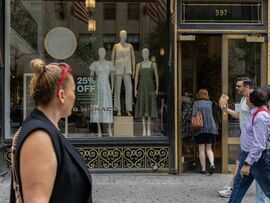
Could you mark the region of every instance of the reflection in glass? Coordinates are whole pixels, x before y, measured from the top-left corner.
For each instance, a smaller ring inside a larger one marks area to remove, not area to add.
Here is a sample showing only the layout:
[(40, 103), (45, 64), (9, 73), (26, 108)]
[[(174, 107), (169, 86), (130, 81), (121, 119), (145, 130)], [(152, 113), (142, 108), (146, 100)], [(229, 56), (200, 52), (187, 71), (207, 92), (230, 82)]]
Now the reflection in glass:
[(235, 164), (235, 160), (237, 159), (239, 153), (240, 147), (239, 143), (238, 145), (236, 144), (229, 144), (228, 147), (228, 164), (233, 164), (231, 165)]
[[(260, 76), (261, 68), (260, 70), (261, 64), (261, 43), (252, 43), (248, 42), (244, 39), (229, 39), (229, 59), (228, 63), (229, 69), (229, 86), (228, 90), (229, 102), (229, 108), (233, 109), (237, 106), (243, 96), (238, 94), (235, 88), (237, 78), (242, 77), (250, 77), (253, 81), (255, 86), (260, 85), (261, 75)], [(229, 137), (239, 137), (240, 135), (239, 119), (232, 118), (229, 114), (228, 123), (228, 133)]]
[[(143, 47), (147, 47), (150, 51), (150, 58), (155, 57), (156, 62), (159, 74), (159, 78), (162, 78), (157, 99), (157, 109), (158, 117), (151, 120), (152, 136), (162, 136), (167, 135), (168, 108), (167, 103), (167, 85), (168, 71), (166, 59), (167, 53), (160, 55), (160, 47), (167, 51), (167, 30), (166, 7), (165, 1), (158, 1), (156, 4), (151, 1), (136, 1), (136, 3), (132, 3), (128, 1), (115, 1), (111, 3), (96, 2), (95, 7), (90, 10), (85, 8), (85, 1), (68, 1), (22, 0), (18, 1), (11, 1), (10, 6), (11, 12), (11, 18), (10, 31), (7, 35), (10, 39), (10, 53), (6, 53), (10, 56), (10, 115), (11, 135), (21, 125), (24, 118), (24, 112), (29, 112), (33, 106), (24, 108), (28, 101), (29, 95), (27, 95), (27, 81), (23, 79), (33, 72), (29, 69), (29, 61), (36, 57), (40, 57), (46, 61), (46, 63), (57, 61), (47, 53), (44, 47), (44, 39), (47, 33), (54, 28), (59, 27), (63, 27), (67, 28), (73, 32), (77, 39), (77, 48), (74, 54), (69, 58), (64, 61), (72, 66), (76, 87), (76, 93), (77, 99), (73, 109), (73, 114), (68, 118), (61, 120), (60, 127), (67, 137), (81, 138), (98, 137), (98, 125), (91, 122), (91, 103), (95, 97), (98, 88), (95, 76), (90, 76), (89, 66), (98, 59), (98, 49), (103, 46), (106, 50), (105, 60), (111, 60), (112, 50), (113, 46), (119, 41), (119, 31), (124, 29), (128, 31), (127, 41), (133, 45), (136, 64), (143, 59), (140, 53)], [(125, 129), (125, 123), (133, 126), (133, 136), (142, 136), (142, 119), (133, 119), (132, 123), (128, 123), (130, 118), (125, 118), (126, 114), (123, 111), (123, 122), (119, 124)], [(95, 29), (88, 30), (88, 22), (91, 17), (96, 20)], [(103, 132), (102, 137), (109, 137), (105, 130), (109, 127), (105, 124), (101, 126)], [(134, 114), (135, 102), (134, 94), (132, 94), (133, 99), (132, 106), (132, 119)], [(120, 96), (121, 104), (125, 105), (124, 91), (120, 91), (123, 92)], [(57, 40), (61, 43), (61, 37)], [(114, 130), (114, 122), (111, 129)], [(134, 85), (133, 79), (131, 84)]]

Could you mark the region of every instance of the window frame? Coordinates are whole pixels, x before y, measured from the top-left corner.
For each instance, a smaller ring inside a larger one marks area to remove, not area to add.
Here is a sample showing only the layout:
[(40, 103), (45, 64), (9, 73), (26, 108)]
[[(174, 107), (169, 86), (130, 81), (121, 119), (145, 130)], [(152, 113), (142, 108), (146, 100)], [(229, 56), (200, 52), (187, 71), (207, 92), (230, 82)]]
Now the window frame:
[[(117, 4), (112, 2), (110, 3), (104, 3), (103, 6), (103, 20), (106, 21), (116, 21), (116, 20)], [(112, 6), (110, 9), (110, 7), (108, 7), (113, 5), (114, 7), (112, 12), (114, 12), (114, 18), (107, 18), (106, 15), (107, 12), (104, 11), (108, 10), (112, 10)]]
[[(128, 2), (127, 5), (127, 20), (130, 21), (140, 21), (140, 14), (141, 12), (140, 3), (132, 2)], [(134, 12), (139, 16), (135, 16), (138, 18), (131, 18), (130, 13), (131, 13), (130, 10), (131, 10), (134, 5), (135, 7), (135, 5), (139, 7), (137, 8), (136, 9), (137, 12)], [(130, 7), (131, 5), (131, 9)]]

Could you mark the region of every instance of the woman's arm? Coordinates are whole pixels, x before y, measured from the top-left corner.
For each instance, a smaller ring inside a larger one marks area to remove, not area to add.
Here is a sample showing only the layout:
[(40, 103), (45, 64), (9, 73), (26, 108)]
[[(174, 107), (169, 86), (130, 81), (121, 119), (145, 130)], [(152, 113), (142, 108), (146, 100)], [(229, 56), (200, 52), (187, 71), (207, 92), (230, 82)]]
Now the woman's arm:
[(193, 104), (192, 109), (192, 116), (193, 118), (196, 114), (196, 104), (197, 106), (196, 100)]
[(23, 144), (20, 153), (20, 173), (22, 185), (23, 197), (25, 203), (48, 203), (50, 199), (54, 184), (56, 175), (57, 167), (57, 160), (53, 145), (51, 139), (48, 134), (44, 131), (38, 130), (29, 135)]
[(229, 107), (226, 107), (222, 109), (233, 117), (235, 118), (239, 118), (239, 112), (233, 110), (228, 108)]

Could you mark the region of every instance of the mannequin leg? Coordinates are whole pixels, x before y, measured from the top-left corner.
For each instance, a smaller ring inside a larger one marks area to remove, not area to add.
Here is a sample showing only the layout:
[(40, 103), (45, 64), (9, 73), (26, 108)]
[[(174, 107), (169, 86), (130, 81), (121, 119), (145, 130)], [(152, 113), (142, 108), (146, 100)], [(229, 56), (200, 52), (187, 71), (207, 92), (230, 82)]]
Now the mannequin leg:
[(125, 87), (125, 96), (126, 106), (126, 110), (129, 116), (131, 116), (132, 108), (132, 88), (131, 75), (129, 74), (124, 74), (123, 78)]
[(108, 127), (108, 131), (109, 137), (112, 137), (113, 136), (112, 132), (111, 123), (109, 123)]
[(145, 117), (142, 117), (143, 131), (142, 135), (145, 136), (146, 136), (146, 128)]
[(121, 91), (121, 87), (123, 75), (116, 75), (116, 80), (114, 94), (114, 107), (117, 111), (117, 116), (121, 116), (121, 106), (120, 99)]
[(147, 136), (151, 136), (151, 124), (150, 126), (151, 122), (151, 117), (148, 117), (147, 128)]
[(102, 137), (102, 132), (100, 123), (97, 123), (98, 129), (98, 137)]

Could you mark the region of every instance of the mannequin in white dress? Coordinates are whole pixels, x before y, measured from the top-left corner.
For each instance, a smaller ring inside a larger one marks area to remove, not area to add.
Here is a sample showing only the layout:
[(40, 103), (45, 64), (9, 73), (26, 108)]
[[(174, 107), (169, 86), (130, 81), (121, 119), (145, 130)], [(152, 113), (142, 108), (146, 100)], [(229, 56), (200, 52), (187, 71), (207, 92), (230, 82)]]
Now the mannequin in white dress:
[(132, 88), (131, 75), (134, 76), (135, 72), (135, 58), (133, 46), (129, 43), (126, 42), (127, 38), (127, 33), (125, 30), (121, 30), (123, 31), (120, 31), (120, 42), (114, 45), (112, 52), (112, 63), (115, 65), (116, 83), (114, 95), (115, 95), (114, 102), (114, 107), (117, 111), (117, 115), (121, 117), (121, 102), (120, 104), (121, 88), (122, 80), (124, 80), (125, 90), (125, 99), (126, 109), (128, 116), (131, 116), (132, 108)]
[[(157, 118), (157, 109), (156, 96), (158, 95), (159, 87), (159, 79), (158, 75), (157, 64), (149, 60), (149, 49), (145, 48), (142, 51), (143, 61), (137, 64), (136, 67), (135, 82), (134, 93), (137, 100), (135, 110), (135, 117), (137, 118), (142, 117), (143, 129), (143, 136), (151, 136), (151, 128), (150, 126), (151, 122), (151, 118)], [(146, 125), (146, 117), (148, 118), (147, 123), (147, 128)]]
[(92, 63), (89, 68), (90, 70), (90, 76), (93, 77), (95, 73), (96, 75), (97, 94), (96, 101), (91, 105), (90, 122), (92, 122), (97, 123), (98, 129), (98, 136), (101, 137), (102, 135), (101, 127), (100, 123), (108, 123), (108, 133), (110, 137), (112, 136), (112, 132), (111, 125), (113, 122), (113, 114), (112, 95), (114, 84), (114, 73), (115, 69), (111, 61), (105, 60), (106, 50), (102, 47), (103, 48), (99, 48), (98, 52), (99, 56), (99, 60)]

